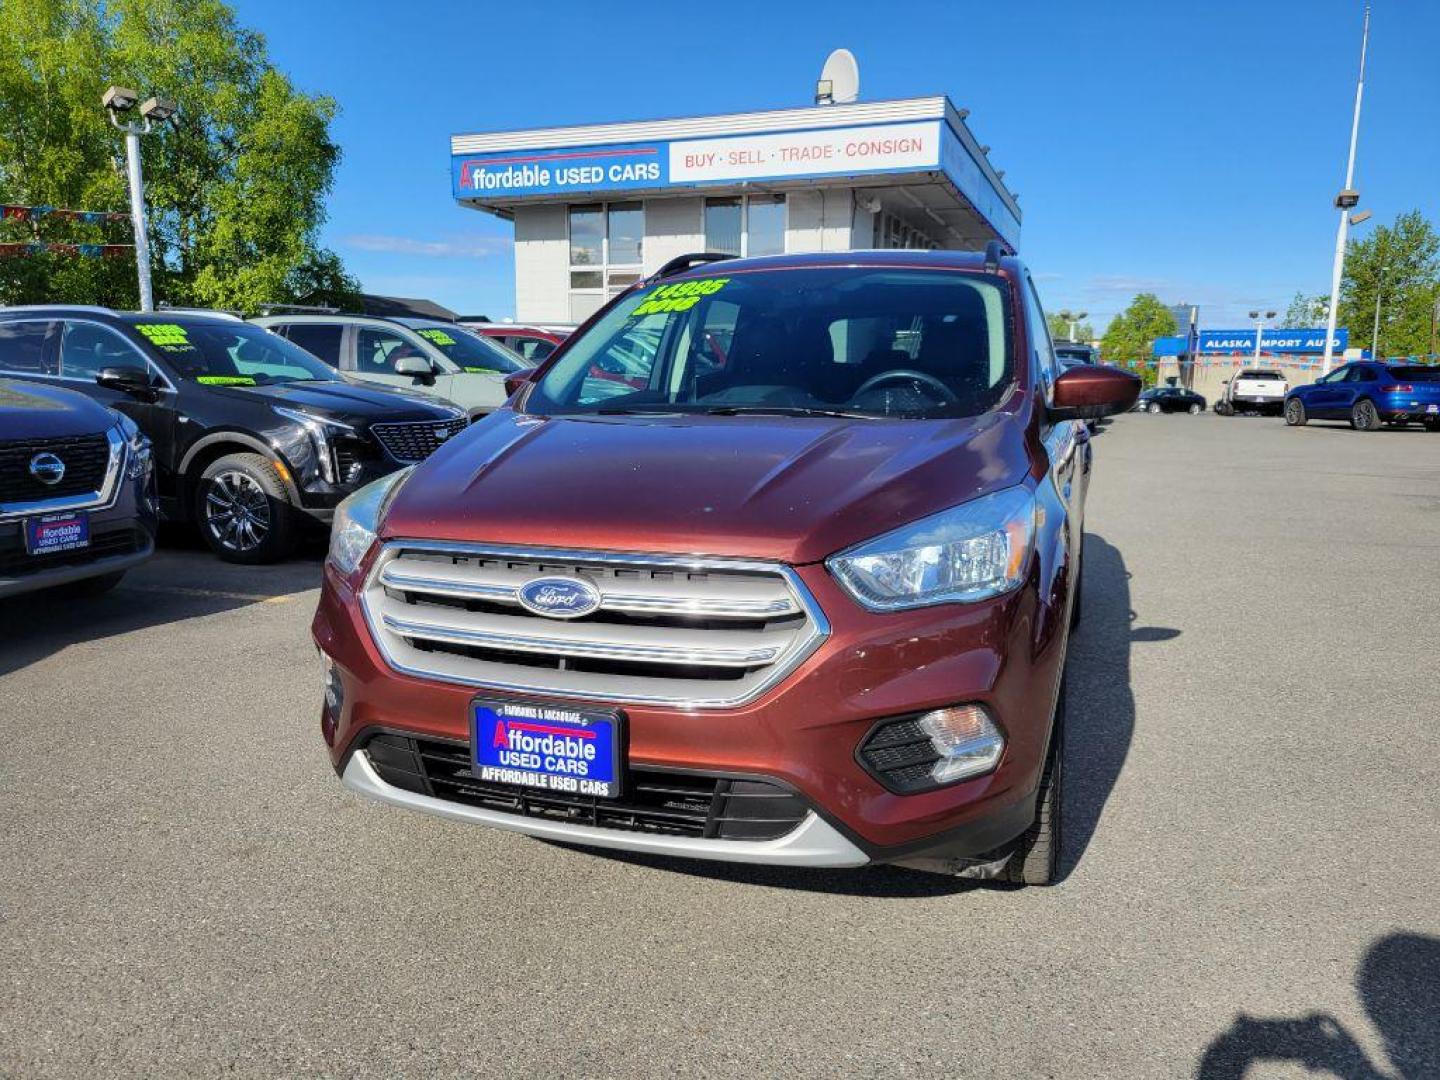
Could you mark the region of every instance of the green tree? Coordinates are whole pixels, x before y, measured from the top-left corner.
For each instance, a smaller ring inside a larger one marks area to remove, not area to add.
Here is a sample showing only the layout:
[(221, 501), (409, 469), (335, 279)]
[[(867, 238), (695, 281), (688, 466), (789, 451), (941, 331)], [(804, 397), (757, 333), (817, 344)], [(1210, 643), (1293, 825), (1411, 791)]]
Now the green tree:
[[(322, 287), (341, 294), (359, 289), (334, 254), (320, 247), (317, 236), (340, 151), (328, 133), (337, 108), (332, 98), (302, 94), (268, 60), (263, 37), (238, 25), (231, 9), (219, 0), (2, 0), (0, 18), (0, 202), (120, 211), (128, 207), (121, 134), (110, 125), (99, 100), (112, 83), (174, 100), (181, 106), (176, 122), (142, 138), (156, 300), (252, 310), (265, 301), (296, 299), (303, 289)], [(133, 259), (100, 260), (44, 255), (0, 260), (0, 303), (70, 300), (133, 307), (137, 296)], [(37, 222), (6, 222), (0, 240), (129, 242), (128, 225), (90, 225), (47, 218)]]
[[(1102, 339), (1101, 352), (1107, 363), (1124, 365), (1132, 361), (1148, 361), (1153, 359), (1152, 346), (1157, 338), (1174, 335), (1178, 332), (1175, 320), (1169, 309), (1152, 293), (1143, 293), (1136, 296), (1127, 309), (1112, 319)], [(1143, 366), (1139, 370), (1146, 386), (1155, 382), (1155, 368)]]
[[(1056, 313), (1051, 313), (1046, 317), (1052, 339), (1071, 339), (1071, 323)], [(1095, 337), (1093, 326), (1089, 322), (1081, 321), (1076, 323), (1076, 330), (1073, 340), (1087, 343), (1093, 341)]]
[(1324, 326), (1327, 318), (1328, 299), (1323, 296), (1311, 296), (1297, 291), (1279, 324), (1280, 328), (1289, 329), (1304, 329)]
[(1418, 210), (1399, 215), (1393, 226), (1380, 226), (1364, 239), (1352, 240), (1348, 246), (1340, 296), (1338, 325), (1348, 327), (1352, 347), (1370, 347), (1378, 297), (1380, 301), (1379, 356), (1400, 356), (1422, 354), (1429, 350), (1431, 314), (1440, 295), (1440, 236)]

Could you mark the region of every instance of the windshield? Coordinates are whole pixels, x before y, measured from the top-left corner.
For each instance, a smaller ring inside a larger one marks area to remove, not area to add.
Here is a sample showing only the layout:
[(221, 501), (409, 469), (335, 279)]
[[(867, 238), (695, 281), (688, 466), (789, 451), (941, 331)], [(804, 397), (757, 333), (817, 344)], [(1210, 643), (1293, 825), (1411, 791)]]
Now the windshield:
[(1282, 376), (1278, 372), (1256, 370), (1242, 372), (1238, 377), (1239, 379), (1270, 380), (1278, 381), (1282, 380)]
[(937, 270), (839, 267), (737, 272), (651, 285), (625, 297), (570, 347), (536, 385), (526, 402), (526, 411), (541, 414), (637, 412), (774, 413), (898, 417), (949, 417), (979, 415), (997, 405), (1013, 381), (1007, 284), (997, 276)]
[(339, 382), (335, 372), (310, 354), (263, 328), (242, 323), (187, 323), (138, 321), (130, 324), (132, 330), (161, 354), (182, 377), (207, 385), (253, 386), (300, 382)]
[(501, 345), (456, 325), (440, 322), (427, 322), (416, 320), (408, 324), (455, 365), (456, 369), (472, 373), (494, 373), (507, 374), (527, 370), (531, 366), (525, 360)]

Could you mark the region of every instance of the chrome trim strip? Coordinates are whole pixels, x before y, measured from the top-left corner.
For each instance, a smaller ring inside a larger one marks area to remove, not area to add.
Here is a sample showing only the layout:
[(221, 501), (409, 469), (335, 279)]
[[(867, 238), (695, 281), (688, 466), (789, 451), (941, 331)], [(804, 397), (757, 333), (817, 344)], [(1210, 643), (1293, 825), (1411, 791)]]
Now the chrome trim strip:
[[(473, 542), (393, 539), (384, 543), (359, 591), (360, 607), (373, 643), (392, 670), (417, 678), (514, 693), (534, 693), (553, 698), (676, 707), (691, 710), (736, 708), (757, 699), (804, 664), (831, 635), (830, 623), (799, 575), (789, 565), (769, 561), (684, 555), (582, 551), (549, 548), (478, 544)], [(519, 561), (549, 561), (714, 570), (729, 570), (774, 573), (783, 579), (809, 622), (810, 634), (797, 638), (789, 653), (767, 671), (765, 676), (738, 695), (700, 698), (648, 693), (609, 694), (568, 689), (562, 691), (529, 683), (463, 678), (447, 672), (400, 663), (388, 651), (369, 604), (369, 594), (389, 561), (403, 550), (509, 558)]]
[(792, 831), (779, 839), (767, 841), (726, 840), (664, 836), (577, 825), (496, 812), (406, 791), (383, 782), (362, 750), (352, 754), (341, 779), (348, 789), (371, 799), (465, 823), (486, 825), (543, 839), (618, 850), (729, 862), (806, 867), (858, 867), (869, 863), (868, 856), (813, 811)]
[(118, 427), (112, 427), (105, 432), (109, 446), (109, 458), (100, 489), (75, 495), (28, 501), (0, 504), (0, 522), (11, 521), (30, 516), (83, 510), (96, 511), (107, 509), (115, 502), (119, 492), (119, 479), (126, 456), (125, 441)]
[[(789, 597), (776, 600), (708, 599), (699, 597), (683, 599), (613, 593), (602, 591), (598, 610), (652, 614), (692, 615), (715, 617), (778, 617), (802, 612), (799, 604)], [(518, 590), (511, 587), (440, 579), (396, 570), (392, 564), (386, 566), (381, 575), (381, 584), (399, 589), (519, 605)]]
[(440, 626), (382, 615), (383, 624), (398, 636), (466, 645), (485, 646), (529, 653), (627, 661), (683, 664), (740, 668), (759, 666), (773, 662), (781, 650), (776, 648), (734, 649), (695, 649), (679, 646), (608, 643), (553, 637), (524, 636)]

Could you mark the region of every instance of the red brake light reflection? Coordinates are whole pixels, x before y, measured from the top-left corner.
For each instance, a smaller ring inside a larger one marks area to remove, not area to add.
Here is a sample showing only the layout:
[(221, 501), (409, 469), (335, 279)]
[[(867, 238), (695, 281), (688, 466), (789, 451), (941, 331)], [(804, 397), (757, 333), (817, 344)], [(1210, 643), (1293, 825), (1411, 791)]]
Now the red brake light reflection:
[(1392, 384), (1382, 386), (1378, 389), (1383, 393), (1412, 393), (1414, 389), (1413, 385), (1405, 384)]

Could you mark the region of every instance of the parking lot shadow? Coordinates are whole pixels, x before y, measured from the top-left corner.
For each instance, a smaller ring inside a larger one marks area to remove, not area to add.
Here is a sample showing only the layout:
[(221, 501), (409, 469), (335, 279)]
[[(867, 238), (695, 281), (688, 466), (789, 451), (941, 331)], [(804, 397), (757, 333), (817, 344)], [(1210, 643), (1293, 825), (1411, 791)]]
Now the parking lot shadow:
[(1239, 1013), (1230, 1027), (1209, 1044), (1197, 1068), (1198, 1080), (1240, 1080), (1252, 1065), (1263, 1062), (1296, 1064), (1314, 1072), (1350, 1080), (1412, 1080), (1440, 1077), (1440, 938), (1418, 934), (1391, 934), (1380, 939), (1369, 948), (1356, 976), (1356, 987), (1367, 1014), (1382, 1039), (1388, 1068), (1374, 1064), (1359, 1041), (1332, 1015), (1319, 1012), (1297, 1017), (1258, 1018)]
[[(1067, 666), (1067, 722), (1065, 752), (1064, 818), (1061, 879), (1069, 875), (1088, 847), (1128, 754), (1135, 723), (1135, 706), (1130, 684), (1130, 654), (1133, 643), (1171, 640), (1180, 631), (1161, 627), (1134, 627), (1136, 616), (1130, 605), (1129, 573), (1119, 550), (1097, 535), (1087, 533), (1083, 563), (1084, 601), (1081, 626), (1072, 636)], [(1002, 885), (889, 866), (829, 871), (719, 863), (598, 849), (579, 849), (590, 855), (675, 872), (747, 884), (848, 895), (899, 898), (930, 897)]]
[(293, 560), (269, 566), (239, 566), (220, 562), (196, 540), (165, 530), (154, 558), (129, 572), (116, 588), (99, 596), (85, 597), (54, 589), (0, 600), (0, 677), (42, 660), (70, 646), (261, 603), (287, 602), (291, 596), (319, 586), (321, 550), (307, 544)]

